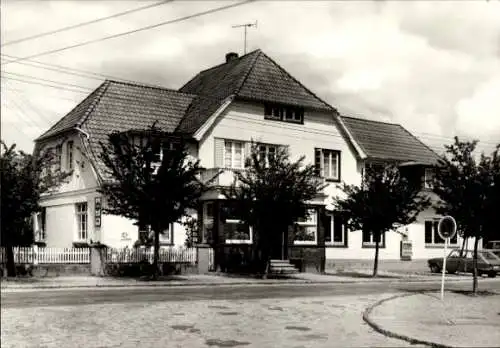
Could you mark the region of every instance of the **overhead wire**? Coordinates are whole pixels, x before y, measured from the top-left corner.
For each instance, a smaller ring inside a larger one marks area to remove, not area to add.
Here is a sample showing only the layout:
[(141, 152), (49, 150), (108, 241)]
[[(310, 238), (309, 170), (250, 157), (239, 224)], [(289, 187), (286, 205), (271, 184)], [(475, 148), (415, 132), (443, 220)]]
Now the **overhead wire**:
[(155, 7), (174, 1), (175, 0), (166, 0), (144, 6), (122, 12), (118, 13), (108, 16), (99, 18), (89, 21), (83, 22), (69, 26), (53, 30), (14, 40), (8, 41), (0, 45), (2, 47), (10, 45), (17, 44), (42, 37), (56, 34), (62, 32), (78, 28), (111, 19), (116, 18)]
[(257, 1), (258, 0), (245, 0), (235, 4), (227, 5), (200, 12), (193, 14), (147, 26), (121, 33), (116, 34), (82, 42), (72, 45), (37, 53), (4, 63), (6, 65), (34, 58), (56, 53), (71, 49), (80, 47), (124, 36), (148, 30), (171, 24), (176, 23), (210, 14), (223, 11), (228, 9), (233, 8)]

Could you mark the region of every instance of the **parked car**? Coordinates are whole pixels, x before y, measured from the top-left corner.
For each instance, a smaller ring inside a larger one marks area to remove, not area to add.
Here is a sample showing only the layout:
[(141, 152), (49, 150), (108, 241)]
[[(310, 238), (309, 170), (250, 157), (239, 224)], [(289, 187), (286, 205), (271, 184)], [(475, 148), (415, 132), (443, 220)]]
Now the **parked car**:
[(500, 257), (500, 240), (493, 240), (495, 241), (490, 241), (487, 243), (486, 244), (485, 248), (494, 253), (495, 255)]
[[(471, 273), (473, 272), (473, 250), (464, 250), (460, 256), (461, 249), (453, 249), (446, 258), (446, 271), (451, 274), (458, 272)], [(500, 271), (500, 258), (490, 251), (488, 250), (478, 250), (477, 268), (479, 277), (486, 273), (489, 277), (495, 277)], [(432, 258), (428, 260), (428, 265), (432, 273), (438, 273), (442, 271), (443, 263), (443, 258)]]

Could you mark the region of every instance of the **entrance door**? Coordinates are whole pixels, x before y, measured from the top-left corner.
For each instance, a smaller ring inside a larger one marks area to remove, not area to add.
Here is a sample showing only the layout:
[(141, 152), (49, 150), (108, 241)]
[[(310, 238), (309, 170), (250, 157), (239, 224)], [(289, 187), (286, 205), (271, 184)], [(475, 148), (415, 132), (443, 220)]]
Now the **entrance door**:
[(288, 234), (285, 230), (281, 233), (274, 233), (271, 242), (271, 256), (270, 254), (271, 259), (287, 259), (288, 257), (288, 250), (286, 241), (287, 241)]

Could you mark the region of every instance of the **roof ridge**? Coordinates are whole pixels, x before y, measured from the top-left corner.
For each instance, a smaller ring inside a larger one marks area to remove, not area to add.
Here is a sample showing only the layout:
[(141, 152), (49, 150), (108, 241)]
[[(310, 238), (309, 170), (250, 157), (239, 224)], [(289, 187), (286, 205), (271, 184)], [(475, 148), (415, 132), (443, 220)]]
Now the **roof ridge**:
[(338, 113), (337, 109), (319, 97), (302, 83), (294, 77), (285, 69), (279, 64), (274, 60), (263, 52), (260, 52), (273, 63), (285, 74), (290, 78), (301, 86), (307, 92), (315, 98), (322, 102), (323, 103), (334, 111)]
[[(56, 126), (62, 123), (68, 115), (69, 115), (80, 106), (90, 98), (94, 98), (95, 96), (94, 94), (107, 82), (105, 81), (102, 83), (97, 88), (84, 98), (67, 113), (66, 114), (66, 115), (62, 117), (46, 131), (40, 135), (40, 136), (35, 139), (35, 142), (44, 139), (46, 136), (46, 134), (50, 133)], [(58, 134), (60, 132), (58, 131), (52, 135)]]
[(241, 82), (238, 87), (234, 92), (233, 94), (235, 95), (239, 95), (238, 94), (246, 81), (248, 78), (251, 72), (255, 67), (257, 60), (263, 53), (260, 49), (257, 49), (251, 52), (257, 52), (257, 53), (253, 59), (248, 70), (245, 74)]
[(80, 128), (94, 110), (101, 100), (103, 96), (109, 87), (112, 81), (110, 80), (105, 80), (103, 84), (96, 89), (97, 94), (93, 101), (79, 121), (76, 123), (76, 127)]
[(226, 64), (235, 62), (254, 54), (259, 51), (262, 52), (261, 49), (256, 49), (252, 51), (241, 56), (239, 56), (235, 59), (232, 60), (228, 62), (227, 61), (214, 66), (206, 69), (199, 72), (198, 75), (205, 72), (218, 68)]
[(158, 89), (163, 91), (176, 92), (174, 93), (184, 94), (188, 96), (195, 96), (195, 94), (190, 93), (182, 92), (176, 89), (162, 86), (159, 85), (149, 84), (141, 82), (132, 82), (115, 80), (111, 79), (107, 79), (106, 81), (113, 83), (131, 86), (137, 87), (141, 87), (154, 89)]

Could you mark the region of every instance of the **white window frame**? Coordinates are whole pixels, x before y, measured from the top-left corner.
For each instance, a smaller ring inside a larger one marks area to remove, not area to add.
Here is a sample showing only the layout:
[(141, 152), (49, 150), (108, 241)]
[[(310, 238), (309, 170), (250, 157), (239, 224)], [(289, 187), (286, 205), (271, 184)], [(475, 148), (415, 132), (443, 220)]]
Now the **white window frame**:
[[(444, 248), (444, 240), (443, 243), (437, 243), (436, 241), (439, 236), (437, 229), (437, 225), (439, 220), (438, 218), (433, 218), (435, 219), (426, 219), (424, 222), (424, 241), (425, 247), (436, 248)], [(425, 232), (425, 228), (426, 222), (432, 222), (432, 230), (431, 228), (432, 234), (431, 232), (432, 242), (430, 243), (426, 242), (425, 237), (426, 237)], [(456, 239), (456, 243), (453, 243), (451, 239), (450, 240), (449, 246), (458, 246), (459, 244), (458, 236), (457, 234), (453, 237)]]
[(55, 146), (56, 165), (58, 169), (62, 169), (63, 162), (62, 151), (63, 153), (63, 148), (62, 144)]
[(432, 181), (429, 181), (433, 179), (435, 175), (435, 171), (434, 168), (425, 168), (424, 171), (424, 188), (427, 189), (432, 189), (433, 187)]
[(74, 153), (73, 154), (74, 146), (74, 141), (71, 140), (67, 142), (66, 147), (66, 163), (68, 171), (73, 169)]
[[(375, 247), (376, 245), (374, 238), (374, 234), (372, 233), (369, 234), (369, 241), (364, 241), (363, 238), (363, 231), (361, 231), (362, 235), (362, 246), (365, 247)], [(380, 237), (379, 247), (381, 248), (385, 248), (386, 244), (386, 239), (385, 241), (386, 236), (384, 235), (387, 233), (382, 233)]]
[[(223, 164), (224, 168), (243, 169), (245, 164), (245, 142), (241, 141), (224, 139)], [(235, 144), (240, 144), (241, 146), (241, 166), (237, 166), (236, 163), (235, 158), (236, 152), (236, 148)], [(228, 144), (231, 150), (231, 158), (230, 163), (226, 163), (226, 153), (228, 146)]]
[[(340, 180), (340, 151), (336, 150), (324, 149), (318, 149), (320, 152), (320, 176), (326, 179), (335, 180)], [(326, 155), (328, 156), (330, 172), (325, 174), (325, 166), (324, 164)], [(333, 163), (333, 158), (336, 157), (336, 175), (334, 176), (332, 175)]]
[(297, 221), (295, 225), (306, 228), (309, 227), (314, 227), (315, 229), (314, 236), (314, 240), (312, 241), (300, 240), (296, 240), (294, 237), (294, 244), (299, 245), (316, 245), (318, 241), (318, 213), (317, 209), (312, 208), (308, 208), (308, 215), (305, 221)]
[[(268, 167), (269, 165), (269, 159), (270, 149), (274, 149), (274, 153), (275, 157), (277, 152), (278, 152), (279, 145), (269, 144), (258, 144), (259, 159), (260, 157), (262, 152), (265, 152), (265, 166)], [(264, 151), (261, 151), (261, 147), (264, 147)]]
[(342, 223), (341, 232), (342, 238), (343, 239), (339, 242), (334, 241), (335, 229), (334, 231), (335, 221), (335, 214), (331, 213), (330, 212), (327, 216), (329, 217), (330, 223), (330, 242), (325, 242), (326, 245), (337, 246), (346, 246), (346, 235), (347, 231), (345, 223)]
[(174, 228), (174, 224), (172, 223), (163, 231), (164, 232), (159, 234), (159, 243), (162, 244), (173, 244), (173, 238)]
[[(75, 212), (77, 228), (76, 231), (77, 234), (76, 239), (78, 241), (87, 241), (89, 237), (89, 211), (87, 202), (79, 202), (75, 204)], [(85, 210), (79, 209), (84, 206)], [(81, 227), (86, 226), (83, 228)]]
[[(225, 239), (225, 243), (228, 244), (252, 244), (253, 242), (253, 231), (252, 226), (249, 226), (249, 239)], [(243, 220), (233, 219), (226, 219), (225, 224), (243, 224), (244, 222)]]

